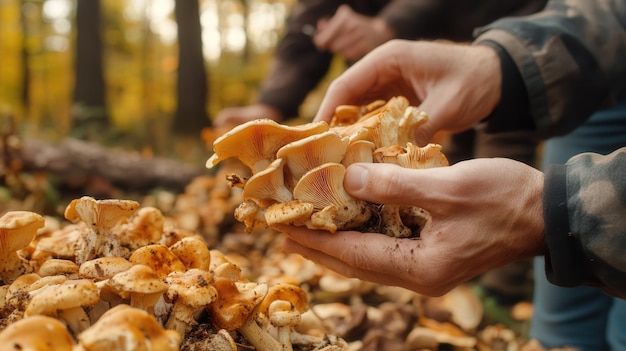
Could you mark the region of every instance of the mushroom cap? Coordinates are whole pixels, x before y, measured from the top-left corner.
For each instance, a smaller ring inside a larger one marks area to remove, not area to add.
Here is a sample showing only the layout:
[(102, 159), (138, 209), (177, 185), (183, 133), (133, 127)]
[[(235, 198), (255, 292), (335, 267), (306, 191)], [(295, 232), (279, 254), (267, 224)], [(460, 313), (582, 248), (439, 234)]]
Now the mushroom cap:
[(36, 246), (33, 256), (40, 255), (44, 253), (53, 257), (60, 258), (73, 259), (75, 255), (76, 246), (80, 246), (79, 242), (81, 241), (85, 231), (89, 230), (83, 222), (79, 224), (70, 224), (61, 229), (54, 231), (48, 235), (41, 237), (40, 235), (36, 240)]
[(255, 201), (251, 200), (245, 200), (239, 204), (234, 211), (234, 216), (236, 220), (245, 224), (245, 231), (248, 233), (257, 228), (262, 228), (267, 227), (266, 219), (264, 215), (266, 208), (259, 206)]
[(180, 240), (170, 247), (170, 251), (175, 254), (186, 267), (187, 269), (196, 268), (208, 271), (210, 269), (211, 257), (210, 251), (205, 241), (197, 236), (189, 236), (191, 237), (186, 237)]
[(84, 278), (88, 278), (97, 281), (107, 280), (116, 274), (127, 270), (133, 266), (133, 264), (123, 257), (115, 256), (106, 256), (97, 258), (87, 261), (80, 265), (79, 270), (79, 275)]
[(320, 133), (329, 129), (327, 122), (314, 122), (296, 126), (289, 126), (281, 124), (269, 119), (257, 119), (239, 125), (230, 131), (216, 139), (213, 145), (214, 153), (207, 161), (205, 166), (209, 169), (217, 165), (221, 161), (233, 157), (238, 159), (244, 164), (250, 168), (253, 174), (263, 169), (274, 160), (276, 151), (285, 145), (293, 141), (301, 139), (307, 136)]
[[(15, 257), (17, 251), (26, 247), (35, 237), (39, 228), (43, 228), (45, 221), (44, 217), (36, 213), (27, 211), (9, 211), (0, 218), (0, 259), (4, 260), (9, 257)], [(8, 267), (4, 261), (0, 270), (8, 269), (12, 269), (15, 267)]]
[(330, 123), (330, 127), (345, 125), (350, 125), (355, 123), (361, 116), (361, 107), (358, 105), (340, 105), (335, 108), (334, 114), (332, 117)]
[(29, 302), (30, 295), (29, 297), (28, 293), (30, 290), (31, 285), (42, 277), (35, 273), (29, 273), (27, 274), (23, 274), (17, 277), (9, 286), (6, 293), (5, 300), (6, 305), (14, 309), (20, 309)]
[(50, 285), (59, 285), (65, 283), (69, 278), (64, 275), (50, 275), (48, 276), (43, 276), (32, 283), (27, 289), (30, 295), (33, 295), (37, 293), (37, 290), (44, 288)]
[(154, 244), (142, 247), (134, 251), (129, 258), (129, 261), (134, 264), (143, 264), (153, 269), (161, 280), (165, 279), (171, 272), (183, 272), (187, 269), (180, 260), (167, 246), (159, 244)]
[(284, 180), (284, 175), (283, 168), (285, 163), (283, 159), (278, 158), (264, 169), (256, 173), (248, 179), (242, 193), (243, 200), (252, 200), (262, 207), (266, 207), (277, 202), (286, 202), (292, 200), (292, 194), (286, 186)]
[(77, 336), (78, 344), (86, 350), (93, 351), (128, 350), (145, 350), (178, 351), (181, 344), (181, 337), (177, 332), (164, 329), (153, 316), (140, 309), (121, 304), (107, 311), (89, 328)]
[(449, 164), (447, 159), (441, 151), (442, 147), (438, 144), (428, 144), (422, 148), (409, 142), (407, 143), (405, 148), (396, 145), (392, 146), (382, 147), (375, 150), (373, 154), (375, 161), (381, 163), (391, 163), (399, 165), (405, 168), (421, 169), (445, 166)]
[(168, 285), (168, 289), (166, 293), (166, 299), (171, 301), (180, 302), (185, 305), (197, 308), (210, 304), (217, 299), (217, 291), (213, 284), (214, 281), (213, 276), (210, 272), (194, 268), (184, 272), (173, 272), (165, 279)]
[(309, 309), (309, 298), (307, 292), (297, 285), (286, 283), (279, 283), (269, 287), (268, 291), (259, 308), (261, 313), (263, 313), (268, 316), (271, 314), (270, 307), (273, 302), (281, 300), (284, 301), (288, 301), (299, 313), (303, 313)]
[(214, 284), (218, 294), (216, 301), (205, 307), (211, 316), (211, 320), (216, 327), (230, 331), (240, 328), (244, 323), (256, 313), (256, 307), (262, 302), (268, 291), (268, 286), (265, 284), (257, 284), (253, 283), (245, 284), (238, 284), (226, 278), (216, 277)]
[(372, 114), (377, 113), (386, 104), (386, 100), (376, 100), (366, 105), (341, 105), (336, 107), (334, 115), (331, 119), (330, 126), (332, 127), (346, 125), (350, 125), (356, 123), (359, 119), (367, 117)]
[(79, 267), (72, 261), (64, 259), (50, 259), (43, 262), (37, 272), (41, 276), (66, 275), (70, 275), (79, 273)]
[(348, 145), (345, 155), (341, 162), (347, 168), (350, 164), (362, 162), (367, 163), (373, 163), (373, 154), (375, 147), (374, 143), (370, 141), (366, 140), (355, 140)]
[(304, 174), (309, 170), (320, 165), (327, 163), (339, 163), (343, 159), (350, 140), (348, 137), (343, 137), (331, 130), (323, 133), (312, 135), (290, 143), (277, 150), (276, 157), (284, 159), (287, 173), (294, 179), (293, 184)]
[(403, 115), (399, 122), (397, 135), (398, 137), (398, 145), (403, 145), (414, 140), (414, 133), (416, 129), (428, 121), (428, 116), (425, 112), (421, 111), (415, 106), (408, 106), (405, 110)]
[(35, 236), (38, 229), (44, 227), (45, 221), (43, 216), (29, 211), (11, 211), (4, 214), (0, 219), (0, 258), (4, 258), (29, 245)]
[(438, 349), (439, 345), (439, 341), (437, 339), (437, 333), (431, 329), (419, 326), (417, 326), (411, 330), (407, 336), (405, 341), (405, 345), (407, 350), (434, 350)]
[(401, 111), (399, 115), (394, 114), (395, 109), (389, 109), (385, 108), (381, 113), (370, 118), (378, 121), (369, 131), (368, 140), (372, 141), (377, 147), (389, 146), (398, 144), (398, 136), (396, 132), (389, 132), (392, 131), (397, 130), (400, 119), (399, 117), (403, 115)]
[(33, 267), (29, 265), (18, 255), (18, 251), (28, 248), (35, 237), (38, 229), (44, 227), (44, 218), (37, 214), (26, 211), (11, 211), (0, 217), (0, 280), (6, 284), (10, 283), (21, 274), (28, 273), (33, 271)]
[(72, 200), (65, 210), (64, 215), (66, 219), (72, 222), (76, 222), (81, 221), (94, 228), (109, 230), (123, 220), (130, 217), (140, 206), (138, 202), (130, 200), (107, 199), (103, 200), (97, 200), (88, 196), (84, 196), (80, 198)]
[(141, 208), (134, 214), (130, 220), (118, 234), (121, 244), (133, 250), (146, 245), (158, 243), (162, 236), (165, 219), (162, 212), (158, 209), (154, 207), (147, 206)]
[(155, 294), (167, 292), (168, 285), (159, 278), (152, 268), (142, 264), (137, 264), (122, 272), (116, 274), (107, 281), (107, 285), (114, 289), (122, 298), (127, 298), (132, 294)]
[(296, 326), (301, 320), (301, 313), (295, 307), (295, 306), (288, 301), (284, 300), (274, 300), (270, 305), (268, 310), (268, 314), (271, 324), (277, 327), (292, 326)]
[(398, 136), (397, 131), (401, 120), (404, 115), (405, 110), (409, 105), (408, 101), (405, 97), (399, 96), (390, 99), (382, 106), (366, 114), (350, 125), (338, 126), (330, 128), (343, 136), (348, 136), (353, 140), (365, 139), (373, 142), (378, 147), (393, 145), (398, 145)]
[(31, 316), (17, 321), (8, 325), (0, 334), (0, 344), (4, 350), (52, 351), (69, 351), (73, 350), (74, 344), (74, 340), (62, 322), (55, 318), (46, 316)]
[(95, 283), (88, 279), (79, 279), (77, 280), (68, 280), (61, 284), (57, 285), (49, 285), (37, 291), (26, 308), (24, 316), (29, 316), (42, 314), (47, 315), (54, 314), (58, 310), (63, 310), (78, 307), (82, 307), (92, 305), (99, 301), (99, 291)]
[(442, 296), (429, 298), (426, 303), (429, 309), (437, 311), (444, 311), (450, 314), (449, 321), (453, 323), (469, 334), (475, 332), (483, 318), (484, 314), (483, 304), (473, 291), (468, 286), (460, 285), (450, 291)]

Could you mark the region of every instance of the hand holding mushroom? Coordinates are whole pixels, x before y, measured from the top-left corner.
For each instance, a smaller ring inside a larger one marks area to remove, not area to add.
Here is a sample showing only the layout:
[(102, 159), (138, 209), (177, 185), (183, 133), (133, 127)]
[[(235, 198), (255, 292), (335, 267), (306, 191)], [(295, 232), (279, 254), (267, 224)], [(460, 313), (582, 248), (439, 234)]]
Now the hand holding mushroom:
[[(394, 165), (361, 163), (348, 167), (344, 183), (346, 191), (354, 197), (371, 202), (421, 206), (431, 214), (418, 239), (401, 239), (378, 234), (347, 231), (332, 233), (308, 230), (302, 227), (280, 226), (280, 230), (289, 236), (284, 245), (287, 251), (295, 252), (326, 266), (344, 275), (384, 284), (401, 286), (428, 295), (439, 295), (483, 272), (516, 260), (541, 254), (545, 251), (541, 196), (543, 184), (543, 173), (521, 163), (505, 159), (480, 159), (458, 163), (452, 166), (417, 170), (398, 167)], [(515, 187), (508, 186), (502, 182), (514, 182)]]
[(469, 128), (490, 114), (500, 100), (501, 88), (500, 62), (495, 51), (487, 46), (415, 41), (393, 40), (375, 48), (331, 83), (319, 109), (314, 121), (330, 121), (337, 107), (346, 104), (364, 104), (376, 99), (385, 99), (399, 95), (406, 96), (412, 104), (417, 106), (431, 117), (423, 126), (415, 130), (415, 141), (421, 146), (427, 143), (438, 130), (462, 131)]
[(285, 224), (332, 231), (353, 229), (366, 232), (372, 231), (396, 237), (417, 237), (428, 215), (422, 209), (410, 206), (383, 205), (352, 198), (342, 187), (346, 167), (357, 162), (374, 162), (393, 163), (410, 168), (448, 166), (447, 158), (441, 153), (441, 145), (429, 144), (422, 148), (410, 143), (415, 130), (428, 120), (425, 113), (410, 105), (406, 97), (398, 96), (385, 101), (378, 100), (366, 105), (344, 105), (337, 108), (330, 123), (317, 122), (296, 126), (285, 126), (268, 119), (255, 120), (238, 126), (214, 141), (213, 146), (215, 153), (207, 160), (207, 167), (212, 168), (227, 158), (236, 158), (249, 169), (251, 175), (231, 174), (226, 177), (230, 186), (243, 188), (242, 195), (243, 201), (235, 211), (235, 218), (246, 225), (246, 231), (250, 232), (257, 228)]

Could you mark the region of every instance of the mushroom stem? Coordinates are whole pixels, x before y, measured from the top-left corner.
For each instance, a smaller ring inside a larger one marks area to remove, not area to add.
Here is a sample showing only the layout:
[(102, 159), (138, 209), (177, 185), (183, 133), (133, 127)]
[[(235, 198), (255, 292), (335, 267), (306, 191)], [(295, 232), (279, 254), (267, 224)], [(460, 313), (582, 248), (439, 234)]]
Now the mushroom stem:
[(76, 335), (77, 335), (86, 329), (90, 327), (91, 323), (89, 317), (85, 311), (82, 307), (77, 307), (58, 311), (60, 316), (67, 324), (70, 330)]
[(292, 327), (298, 324), (301, 320), (301, 316), (299, 312), (289, 301), (283, 300), (274, 300), (269, 307), (269, 318), (272, 325), (277, 328), (277, 338), (282, 347), (281, 351), (293, 351), (291, 340), (291, 335)]
[(196, 309), (183, 303), (177, 301), (174, 305), (171, 312), (170, 316), (166, 324), (166, 329), (177, 331), (180, 336), (183, 341), (188, 328), (193, 324), (193, 314)]
[(239, 330), (255, 348), (258, 351), (273, 351), (282, 350), (282, 346), (277, 340), (273, 338), (265, 331), (258, 326), (253, 315), (251, 318), (247, 319)]

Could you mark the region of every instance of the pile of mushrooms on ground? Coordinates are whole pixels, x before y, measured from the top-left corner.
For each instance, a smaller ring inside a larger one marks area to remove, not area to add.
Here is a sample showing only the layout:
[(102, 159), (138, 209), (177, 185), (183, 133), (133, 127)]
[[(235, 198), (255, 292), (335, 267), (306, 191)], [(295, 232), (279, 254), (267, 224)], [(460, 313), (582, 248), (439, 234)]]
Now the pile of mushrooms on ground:
[(375, 204), (353, 198), (343, 188), (343, 179), (347, 165), (357, 162), (379, 162), (390, 163), (409, 168), (428, 168), (448, 165), (448, 161), (441, 151), (441, 145), (431, 143), (421, 148), (411, 143), (415, 130), (428, 119), (425, 113), (410, 105), (406, 98), (399, 96), (386, 101), (376, 101), (364, 106), (339, 106), (330, 123), (315, 122), (294, 126), (283, 125), (268, 119), (255, 120), (240, 125), (216, 139), (213, 144), (214, 153), (207, 161), (207, 168), (213, 168), (225, 160), (235, 158), (247, 167), (247, 174), (229, 174), (228, 179), (229, 186), (242, 188), (242, 202), (235, 211), (235, 217), (246, 225), (247, 231), (279, 224), (286, 224), (330, 231), (349, 229), (367, 232), (376, 232), (396, 237), (418, 237), (421, 228), (428, 219), (428, 214), (419, 207)]
[(97, 351), (102, 350), (230, 350), (251, 349), (263, 351), (286, 350), (345, 350), (348, 344), (341, 339), (324, 333), (302, 334), (295, 329), (309, 308), (309, 294), (298, 285), (276, 281), (271, 283), (250, 281), (241, 274), (241, 269), (218, 250), (211, 249), (199, 235), (175, 227), (154, 207), (140, 207), (139, 203), (129, 200), (96, 200), (89, 196), (71, 201), (65, 211), (65, 218), (73, 223), (65, 225), (32, 212), (12, 211), (0, 217), (1, 268), (0, 272), (0, 345), (7, 350)]

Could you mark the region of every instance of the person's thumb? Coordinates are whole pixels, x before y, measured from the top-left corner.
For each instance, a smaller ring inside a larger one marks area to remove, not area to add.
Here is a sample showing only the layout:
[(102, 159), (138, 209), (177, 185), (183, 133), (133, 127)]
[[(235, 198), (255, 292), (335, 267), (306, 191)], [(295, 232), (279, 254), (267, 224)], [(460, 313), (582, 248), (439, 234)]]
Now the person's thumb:
[(417, 191), (411, 171), (416, 171), (392, 164), (376, 163), (359, 163), (348, 166), (344, 181), (344, 188), (350, 195), (360, 199), (379, 204), (389, 204), (410, 205), (419, 200), (420, 195)]

